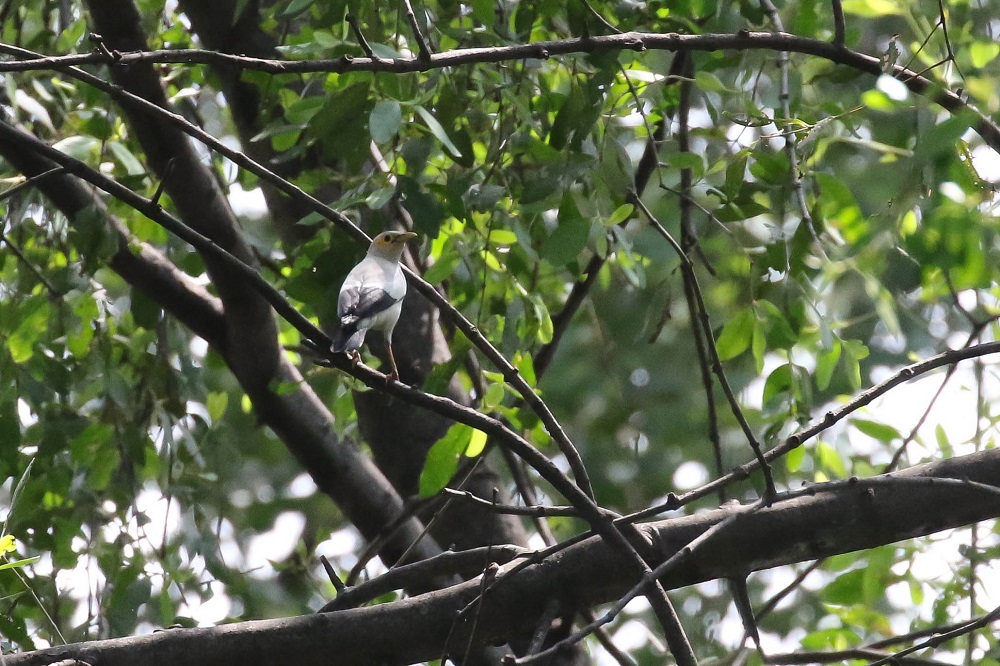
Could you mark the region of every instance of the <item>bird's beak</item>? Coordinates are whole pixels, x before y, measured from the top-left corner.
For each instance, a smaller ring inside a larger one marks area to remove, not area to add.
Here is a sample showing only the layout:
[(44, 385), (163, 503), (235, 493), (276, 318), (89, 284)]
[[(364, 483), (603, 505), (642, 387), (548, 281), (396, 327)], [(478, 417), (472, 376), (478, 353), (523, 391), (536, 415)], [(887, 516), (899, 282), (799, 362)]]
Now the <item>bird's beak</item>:
[(398, 241), (396, 242), (404, 243), (408, 242), (419, 237), (417, 233), (410, 232), (406, 232), (401, 234), (397, 237)]

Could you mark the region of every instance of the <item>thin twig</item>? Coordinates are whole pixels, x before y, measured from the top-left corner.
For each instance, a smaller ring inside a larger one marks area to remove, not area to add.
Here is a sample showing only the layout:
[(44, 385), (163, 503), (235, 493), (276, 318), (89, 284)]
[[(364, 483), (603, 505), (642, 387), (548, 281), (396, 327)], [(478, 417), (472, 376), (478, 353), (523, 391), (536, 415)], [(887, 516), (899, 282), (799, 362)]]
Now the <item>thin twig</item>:
[(29, 260), (23, 253), (18, 246), (11, 242), (5, 233), (0, 228), (0, 242), (6, 245), (15, 256), (39, 281), (53, 299), (61, 299), (63, 295), (47, 278), (42, 271)]
[(845, 21), (844, 13), (841, 0), (831, 0), (834, 23), (834, 33), (833, 44), (838, 47), (844, 47), (846, 38)]
[(172, 157), (167, 160), (162, 176), (153, 194), (150, 198), (150, 200), (153, 204), (158, 205), (163, 192), (166, 185), (173, 172), (176, 161), (176, 157)]
[(319, 612), (327, 612), (355, 607), (395, 590), (406, 588), (435, 577), (457, 575), (472, 571), (477, 567), (481, 570), (483, 558), (488, 557), (490, 561), (502, 565), (521, 557), (525, 557), (532, 552), (528, 549), (512, 545), (495, 545), (490, 548), (484, 546), (462, 551), (446, 551), (428, 559), (395, 568), (356, 586), (350, 587), (324, 606)]
[(550, 631), (552, 622), (556, 619), (560, 610), (560, 599), (557, 597), (553, 597), (548, 600), (538, 621), (536, 629), (529, 644), (526, 654), (531, 655), (540, 652), (543, 646), (544, 642)]
[(19, 191), (35, 186), (41, 181), (53, 176), (66, 172), (66, 168), (62, 166), (57, 167), (28, 178), (0, 193), (0, 202), (1, 202), (11, 197)]
[[(916, 439), (917, 434), (929, 417), (932, 410), (957, 370), (957, 365), (953, 365), (948, 368), (942, 381), (935, 393), (931, 398), (923, 412), (902, 442), (897, 448), (889, 462), (883, 468), (882, 473), (892, 472), (899, 464), (910, 443)], [(982, 331), (974, 329), (967, 338), (963, 347), (968, 348)]]
[(943, 36), (946, 48), (947, 56), (947, 60), (950, 61), (961, 78), (964, 79), (965, 77), (955, 57), (955, 54), (950, 41), (944, 3), (943, 0), (938, 0), (939, 16), (939, 21), (942, 28)]
[(936, 647), (941, 644), (986, 626), (1000, 619), (1000, 606), (989, 613), (975, 620), (964, 623), (958, 627), (949, 631), (935, 635), (927, 640), (868, 664), (868, 666), (879, 666), (883, 664), (898, 663), (899, 659), (913, 653), (927, 648)]
[(338, 595), (343, 593), (348, 589), (347, 585), (343, 582), (326, 556), (321, 555), (320, 560), (325, 571), (331, 583), (337, 591)]
[(556, 350), (576, 313), (582, 305), (594, 284), (606, 260), (596, 253), (590, 260), (583, 271), (583, 278), (575, 282), (560, 311), (552, 317), (553, 327), (553, 334), (551, 340), (540, 347), (533, 360), (536, 376), (539, 380), (550, 365)]
[(734, 392), (725, 374), (718, 352), (706, 306), (699, 287), (692, 262), (680, 245), (638, 197), (634, 201), (656, 230), (673, 248), (678, 255), (682, 270), (688, 275), (697, 304), (698, 315), (702, 321), (702, 329), (706, 336), (707, 346), (711, 358), (713, 371), (718, 379), (732, 411), (752, 449), (765, 480), (765, 489), (762, 497), (768, 501), (777, 495), (770, 467), (763, 453), (760, 445), (741, 408)]
[[(480, 581), (480, 591), (478, 598), (477, 605), (464, 654), (467, 659), (472, 652), (476, 631), (478, 627), (485, 601), (485, 589), (494, 581), (501, 570), (500, 566), (491, 561), (490, 554), (494, 539), (493, 532), (497, 521), (490, 521), (487, 537), (486, 552), (485, 558), (486, 562)], [(496, 504), (499, 490), (493, 487), (493, 504)], [(442, 666), (445, 662), (445, 658), (441, 658)], [(449, 641), (445, 640), (446, 648)]]
[[(784, 138), (785, 144), (784, 148), (789, 161), (789, 171), (792, 182), (792, 190), (800, 211), (801, 217), (800, 224), (805, 224), (814, 241), (818, 241), (818, 237), (809, 208), (803, 185), (797, 150), (797, 133), (791, 132)], [(789, 55), (787, 51), (779, 51), (778, 56), (779, 80), (779, 102), (784, 121), (789, 122), (792, 117), (790, 108), (789, 61)], [(778, 11), (771, 0), (760, 0), (760, 4), (774, 26), (779, 32), (783, 32), (784, 28), (782, 20)]]
[[(778, 654), (769, 656), (764, 663), (776, 666), (839, 664), (856, 660), (870, 660), (888, 656), (883, 652), (862, 648), (849, 649), (832, 651), (808, 651), (786, 654)], [(948, 663), (917, 658), (899, 657), (888, 655), (894, 666), (949, 666)], [(868, 661), (869, 666), (873, 663), (882, 663)]]
[(538, 505), (520, 506), (494, 503), (477, 496), (468, 491), (458, 490), (450, 488), (444, 488), (441, 493), (470, 502), (488, 509), (498, 514), (538, 517), (579, 517), (579, 512), (574, 506), (550, 506)]
[(408, 22), (413, 31), (418, 48), (418, 60), (425, 62), (430, 62), (432, 54), (422, 32), (411, 4), (411, 0), (403, 0)]
[[(525, 504), (531, 506), (539, 505), (532, 482), (529, 478), (523, 461), (504, 447), (500, 447), (501, 453), (509, 469), (517, 490)], [(532, 517), (537, 531), (547, 546), (554, 546), (556, 540), (550, 529), (546, 520), (542, 517)]]
[[(701, 328), (701, 321), (697, 315), (696, 297), (694, 293), (695, 284), (687, 278), (688, 272), (683, 272), (686, 301), (698, 358), (703, 387), (705, 392), (708, 424), (708, 437), (712, 446), (717, 476), (724, 475), (717, 409), (714, 394), (710, 361), (707, 348), (707, 335)], [(676, 115), (678, 126), (677, 137), (678, 151), (682, 153), (690, 153), (689, 122), (693, 73), (693, 64), (689, 56), (681, 73), (678, 109)], [(682, 247), (689, 248), (697, 244), (691, 219), (692, 209), (692, 171), (688, 168), (683, 168), (680, 175), (679, 204)], [(719, 504), (725, 503), (726, 499), (725, 488), (719, 488)]]
[(603, 25), (614, 33), (620, 34), (623, 32), (613, 25), (601, 14), (594, 8), (588, 0), (581, 0), (590, 13)]
[(348, 13), (345, 18), (346, 21), (352, 30), (359, 45), (368, 57), (373, 60), (380, 59), (374, 53), (370, 45), (364, 35), (357, 19), (353, 14)]

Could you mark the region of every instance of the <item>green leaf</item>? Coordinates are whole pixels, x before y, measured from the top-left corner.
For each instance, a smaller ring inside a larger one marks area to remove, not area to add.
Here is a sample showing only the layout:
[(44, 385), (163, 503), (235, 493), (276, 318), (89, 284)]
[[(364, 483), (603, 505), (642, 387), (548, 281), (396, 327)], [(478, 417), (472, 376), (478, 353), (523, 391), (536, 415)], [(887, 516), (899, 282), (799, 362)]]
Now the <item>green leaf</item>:
[(461, 262), (461, 257), (455, 249), (449, 247), (433, 265), (428, 268), (423, 277), (428, 282), (435, 285), (450, 276)]
[(821, 441), (816, 446), (815, 450), (822, 467), (838, 477), (843, 478), (847, 476), (847, 470), (843, 460), (837, 451), (830, 444)]
[(472, 343), (464, 336), (456, 336), (451, 344), (451, 357), (446, 362), (435, 365), (424, 382), (423, 391), (435, 395), (446, 395), (450, 383), (455, 373), (463, 367), (468, 352), (472, 347)]
[(62, 152), (78, 160), (85, 161), (89, 160), (92, 154), (98, 150), (100, 143), (96, 138), (89, 136), (74, 135), (66, 138), (55, 143), (53, 147)]
[(968, 114), (963, 114), (946, 119), (920, 134), (914, 153), (914, 158), (919, 161), (928, 161), (942, 155), (951, 155), (955, 153), (957, 145), (964, 134), (971, 127), (972, 116)]
[(479, 456), (485, 448), (488, 438), (486, 433), (477, 429), (473, 429), (470, 437), (469, 442), (464, 454), (467, 457), (473, 458)]
[(461, 157), (462, 153), (454, 144), (443, 127), (431, 113), (422, 106), (415, 106), (416, 110), (433, 135), (442, 143), (452, 156)]
[(889, 425), (865, 419), (856, 419), (851, 420), (851, 424), (861, 432), (875, 439), (887, 444), (902, 437), (897, 429)]
[(983, 68), (1000, 54), (1000, 44), (993, 42), (976, 41), (968, 47), (968, 51), (972, 65), (976, 68)]
[(471, 0), (472, 14), (474, 19), (485, 26), (490, 26), (496, 21), (494, 5), (492, 0)]
[(517, 235), (512, 231), (504, 229), (494, 229), (490, 231), (488, 241), (490, 245), (500, 245), (507, 246), (515, 244), (518, 242)]
[(124, 168), (129, 176), (140, 176), (145, 174), (145, 169), (142, 164), (125, 145), (117, 141), (110, 141), (106, 143), (110, 151)]
[(861, 385), (861, 370), (859, 361), (865, 358), (869, 355), (869, 351), (867, 347), (859, 341), (855, 340), (844, 340), (843, 346), (848, 372), (848, 378), (853, 389), (858, 389)]
[(703, 70), (698, 70), (695, 75), (695, 83), (702, 91), (709, 92), (722, 92), (731, 93), (738, 92), (728, 87), (714, 74)]
[(842, 347), (840, 341), (836, 340), (829, 349), (821, 351), (818, 356), (815, 376), (816, 380), (816, 384), (819, 389), (824, 390), (830, 385), (833, 373), (840, 358)]
[(824, 602), (844, 606), (849, 606), (862, 602), (862, 588), (864, 573), (864, 568), (851, 570), (839, 576), (822, 590), (821, 597)]
[(735, 199), (746, 180), (747, 164), (749, 154), (746, 150), (741, 150), (732, 157), (726, 170), (726, 184), (724, 189), (726, 196), (731, 199)]
[(944, 427), (940, 422), (935, 428), (935, 437), (940, 450), (944, 456), (949, 457), (954, 455), (953, 447), (951, 445), (950, 440)]
[(605, 227), (613, 227), (625, 222), (631, 217), (635, 207), (633, 204), (623, 204), (616, 209), (604, 222)]
[(601, 178), (610, 190), (614, 192), (627, 192), (634, 184), (633, 178), (634, 168), (628, 153), (623, 145), (616, 141), (611, 141), (607, 145), (599, 164)]
[(753, 311), (748, 307), (739, 312), (725, 324), (716, 342), (717, 351), (721, 360), (725, 361), (737, 357), (749, 348), (752, 340), (756, 317)]
[(0, 556), (13, 551), (16, 549), (15, 540), (14, 536), (10, 535), (6, 535), (0, 538)]
[[(13, 491), (10, 502), (9, 509), (9, 513), (12, 514), (16, 508), (19, 499), (26, 486), (36, 459), (32, 458), (21, 475)], [(0, 554), (8, 551), (3, 549), (2, 542), (0, 540)]]
[(531, 301), (535, 311), (539, 324), (536, 336), (539, 342), (543, 344), (547, 344), (552, 341), (554, 332), (554, 326), (548, 310), (542, 302), (536, 298), (532, 298)]
[(534, 387), (536, 384), (536, 375), (531, 354), (519, 351), (514, 356), (513, 362), (519, 373), (529, 386)]
[(902, 9), (897, 3), (890, 0), (843, 0), (842, 4), (843, 10), (846, 14), (851, 14), (865, 18), (876, 18), (889, 15), (898, 15), (903, 13)]
[(224, 392), (210, 392), (207, 397), (206, 402), (206, 408), (213, 423), (218, 422), (225, 413), (228, 402), (228, 394)]
[(577, 258), (580, 252), (585, 246), (589, 237), (590, 223), (581, 216), (571, 193), (567, 191), (563, 196), (558, 215), (558, 226), (543, 243), (540, 252), (541, 256), (553, 264), (559, 266), (567, 264)]
[(34, 296), (21, 303), (17, 309), (18, 324), (9, 335), (7, 342), (11, 357), (15, 363), (24, 363), (31, 359), (34, 353), (34, 348), (40, 337), (46, 330), (48, 318), (47, 300), (41, 296)]
[(369, 127), (372, 140), (379, 144), (387, 143), (397, 135), (402, 125), (402, 115), (400, 103), (395, 100), (383, 100), (375, 105), (369, 116)]
[(483, 398), (484, 406), (490, 409), (494, 409), (502, 404), (502, 402), (506, 393), (505, 385), (500, 382), (493, 382), (488, 385)]
[(358, 166), (370, 158), (370, 134), (365, 125), (373, 105), (369, 97), (370, 84), (367, 80), (331, 92), (325, 99), (325, 104), (313, 117), (306, 129), (306, 136), (316, 137), (321, 143), (324, 156), (341, 160), (347, 160), (350, 166)]
[(473, 430), (470, 426), (463, 424), (453, 424), (443, 438), (434, 444), (428, 452), (419, 481), (419, 493), (421, 497), (429, 497), (434, 495), (447, 485), (457, 470), (461, 456), (467, 450), (472, 437)]
[(0, 570), (4, 570), (19, 567), (23, 567), (37, 562), (40, 558), (40, 555), (0, 564)]
[(790, 451), (785, 457), (785, 462), (786, 468), (791, 474), (801, 469), (802, 463), (804, 461), (806, 452), (805, 447), (799, 446)]
[(301, 13), (311, 7), (316, 0), (289, 0), (288, 4), (279, 12), (279, 16), (283, 18), (291, 18)]
[(670, 165), (678, 169), (688, 169), (692, 171), (694, 178), (699, 178), (705, 173), (705, 163), (702, 155), (691, 152), (680, 152), (668, 154), (667, 161)]
[(773, 370), (766, 380), (763, 393), (763, 404), (767, 405), (780, 395), (788, 390), (791, 386), (792, 374), (792, 367), (790, 363), (786, 363)]

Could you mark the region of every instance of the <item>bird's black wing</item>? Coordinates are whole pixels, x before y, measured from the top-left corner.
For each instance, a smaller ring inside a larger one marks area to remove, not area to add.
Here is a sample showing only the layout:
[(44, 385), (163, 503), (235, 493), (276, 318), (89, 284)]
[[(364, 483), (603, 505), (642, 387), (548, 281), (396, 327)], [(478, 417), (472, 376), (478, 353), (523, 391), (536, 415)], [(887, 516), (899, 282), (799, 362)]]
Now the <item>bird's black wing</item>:
[(396, 304), (400, 299), (394, 297), (385, 290), (378, 287), (361, 285), (357, 288), (342, 292), (338, 301), (338, 315), (344, 325), (372, 317)]

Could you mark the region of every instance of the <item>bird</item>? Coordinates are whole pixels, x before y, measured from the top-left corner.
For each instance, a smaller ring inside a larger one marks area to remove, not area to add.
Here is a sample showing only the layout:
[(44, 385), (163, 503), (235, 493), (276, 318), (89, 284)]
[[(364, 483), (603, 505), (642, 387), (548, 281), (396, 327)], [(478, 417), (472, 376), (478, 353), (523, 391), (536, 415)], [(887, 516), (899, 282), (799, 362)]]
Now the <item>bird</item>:
[(349, 272), (339, 292), (337, 312), (340, 322), (340, 328), (333, 340), (331, 351), (335, 353), (345, 353), (357, 362), (359, 350), (369, 330), (382, 331), (386, 343), (391, 369), (386, 381), (398, 381), (399, 377), (393, 354), (391, 340), (393, 330), (399, 318), (403, 299), (406, 293), (406, 280), (400, 264), (401, 255), (407, 242), (419, 236), (415, 233), (403, 231), (386, 231), (377, 235), (373, 240), (364, 259)]

